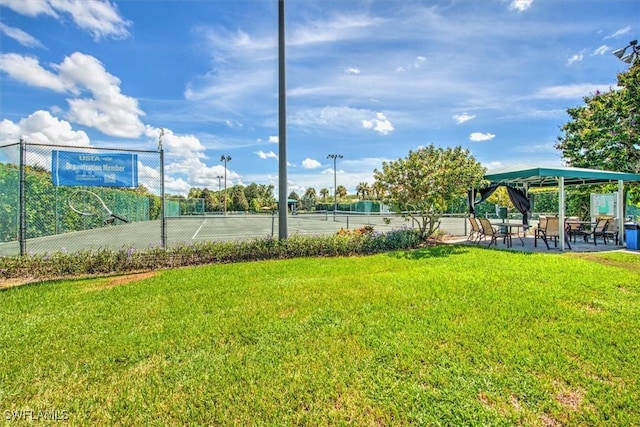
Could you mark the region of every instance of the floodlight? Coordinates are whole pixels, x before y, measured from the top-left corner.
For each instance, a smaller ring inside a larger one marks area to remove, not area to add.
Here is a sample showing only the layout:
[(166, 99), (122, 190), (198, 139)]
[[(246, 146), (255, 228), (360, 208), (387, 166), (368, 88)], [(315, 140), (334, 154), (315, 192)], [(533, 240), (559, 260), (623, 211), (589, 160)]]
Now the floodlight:
[(611, 53), (620, 59), (623, 57), (626, 50), (628, 46), (627, 47), (618, 49)]
[[(633, 64), (640, 60), (640, 48), (637, 47), (638, 41), (633, 39), (628, 45), (623, 48), (617, 49), (611, 53), (627, 64)], [(625, 54), (630, 47), (631, 53)]]

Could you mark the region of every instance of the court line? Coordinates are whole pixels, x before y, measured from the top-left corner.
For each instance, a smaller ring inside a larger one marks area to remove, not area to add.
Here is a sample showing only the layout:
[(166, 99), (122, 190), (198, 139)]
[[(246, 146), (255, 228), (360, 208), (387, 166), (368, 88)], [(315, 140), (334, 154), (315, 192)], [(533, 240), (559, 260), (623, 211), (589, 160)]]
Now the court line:
[(199, 233), (202, 228), (206, 222), (207, 220), (208, 219), (204, 219), (204, 220), (200, 226), (196, 231), (192, 237), (191, 240), (194, 240)]

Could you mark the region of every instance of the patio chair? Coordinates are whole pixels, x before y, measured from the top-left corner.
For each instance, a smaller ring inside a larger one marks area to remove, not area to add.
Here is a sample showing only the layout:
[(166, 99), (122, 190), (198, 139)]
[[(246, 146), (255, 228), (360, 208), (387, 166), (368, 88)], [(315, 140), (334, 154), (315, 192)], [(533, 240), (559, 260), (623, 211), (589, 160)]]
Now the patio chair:
[[(492, 226), (489, 220), (485, 218), (479, 218), (480, 224), (482, 228), (482, 239), (489, 237), (491, 240), (488, 247), (490, 247), (495, 242), (497, 247), (497, 239), (502, 238), (504, 244), (508, 239), (512, 238), (508, 232), (503, 232)], [(480, 239), (476, 242), (479, 243)], [(510, 246), (510, 240), (508, 245)]]
[(615, 244), (616, 245), (620, 244), (620, 240), (619, 233), (618, 223), (615, 219), (611, 219), (608, 223), (603, 236), (605, 239), (608, 238), (613, 240)]
[(610, 220), (610, 218), (599, 218), (597, 221), (595, 226), (589, 230), (583, 230), (578, 234), (583, 237), (585, 242), (588, 242), (589, 237), (593, 237), (593, 241), (594, 245), (597, 245), (597, 237), (602, 237), (604, 244), (607, 244), (606, 236), (605, 231)]
[(570, 216), (566, 218), (566, 228), (569, 239), (573, 238), (574, 244), (576, 241), (576, 237), (582, 229), (582, 224), (578, 223), (580, 221), (580, 217), (576, 216)]
[(547, 249), (550, 249), (549, 244), (549, 240), (552, 240), (554, 242), (554, 246), (557, 247), (561, 231), (565, 236), (565, 241), (571, 250), (571, 246), (567, 238), (568, 237), (564, 227), (560, 228), (560, 222), (558, 217), (548, 217), (546, 220), (544, 229), (539, 229), (534, 238), (534, 246), (537, 247), (537, 240), (538, 238), (542, 239), (545, 243)]
[(467, 238), (468, 241), (472, 241), (475, 242), (482, 238), (482, 230), (475, 217), (470, 217), (468, 218), (471, 226), (471, 230)]
[(538, 247), (537, 246), (537, 238), (540, 238), (543, 233), (544, 235), (544, 231), (546, 227), (547, 220), (548, 216), (541, 216), (540, 215), (538, 224), (536, 228), (534, 228), (534, 246)]

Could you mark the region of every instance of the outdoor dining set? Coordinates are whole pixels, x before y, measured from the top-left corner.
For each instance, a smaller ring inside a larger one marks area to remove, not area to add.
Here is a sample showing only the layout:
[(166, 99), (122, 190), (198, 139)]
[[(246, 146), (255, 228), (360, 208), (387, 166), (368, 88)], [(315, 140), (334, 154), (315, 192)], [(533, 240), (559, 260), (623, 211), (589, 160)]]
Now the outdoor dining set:
[(579, 239), (586, 243), (590, 241), (596, 246), (600, 238), (605, 245), (609, 241), (615, 242), (616, 246), (619, 242), (619, 231), (615, 220), (611, 217), (599, 217), (592, 221), (585, 221), (576, 216), (565, 217), (564, 227), (560, 228), (560, 218), (554, 215), (540, 216), (537, 226), (528, 231), (528, 225), (514, 222), (492, 222), (486, 218), (476, 218), (472, 216), (468, 217), (471, 228), (467, 240), (478, 244), (482, 241), (489, 240), (489, 248), (501, 239), (507, 247), (512, 247), (513, 237), (517, 237), (524, 247), (523, 237), (530, 230), (533, 234), (535, 248), (540, 238), (549, 250), (551, 241), (557, 247), (561, 232), (564, 232), (565, 243), (571, 249), (571, 241), (575, 242)]

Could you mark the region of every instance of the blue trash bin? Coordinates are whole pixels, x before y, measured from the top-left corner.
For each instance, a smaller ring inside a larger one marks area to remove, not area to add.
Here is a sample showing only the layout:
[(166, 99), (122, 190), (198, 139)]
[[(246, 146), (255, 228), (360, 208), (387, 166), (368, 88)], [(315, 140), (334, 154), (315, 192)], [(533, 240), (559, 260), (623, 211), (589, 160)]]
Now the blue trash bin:
[(626, 248), (632, 250), (640, 250), (639, 242), (640, 240), (640, 224), (635, 222), (629, 222), (624, 224), (625, 230)]

